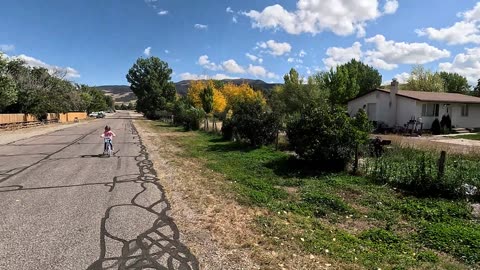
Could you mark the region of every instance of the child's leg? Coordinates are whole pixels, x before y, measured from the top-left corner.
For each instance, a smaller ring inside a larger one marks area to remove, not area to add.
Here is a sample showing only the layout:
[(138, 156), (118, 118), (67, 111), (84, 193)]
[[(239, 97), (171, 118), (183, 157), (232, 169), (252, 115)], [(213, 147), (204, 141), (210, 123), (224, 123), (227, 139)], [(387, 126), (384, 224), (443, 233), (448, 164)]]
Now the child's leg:
[(113, 146), (113, 142), (114, 141), (110, 140), (110, 146), (113, 152), (114, 149)]

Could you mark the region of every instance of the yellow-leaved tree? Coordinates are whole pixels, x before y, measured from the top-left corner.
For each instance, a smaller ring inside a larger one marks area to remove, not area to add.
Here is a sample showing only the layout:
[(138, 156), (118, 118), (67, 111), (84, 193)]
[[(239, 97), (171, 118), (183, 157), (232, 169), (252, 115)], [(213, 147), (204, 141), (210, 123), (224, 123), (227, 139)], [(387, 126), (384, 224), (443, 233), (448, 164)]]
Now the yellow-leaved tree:
[(217, 89), (213, 80), (204, 81), (198, 80), (200, 81), (192, 81), (188, 89), (187, 98), (192, 105), (199, 109), (203, 108), (202, 103), (201, 95), (205, 88), (209, 88), (213, 89), (213, 111), (214, 129), (216, 129), (216, 125), (215, 118), (216, 115), (220, 115), (224, 113), (227, 106), (227, 100), (223, 94), (221, 90)]
[(258, 100), (265, 104), (267, 103), (262, 93), (258, 91), (256, 91), (252, 88), (246, 83), (240, 85), (236, 85), (232, 83), (226, 83), (221, 90), (221, 91), (225, 97), (227, 102), (227, 106), (226, 106), (228, 110), (232, 109), (236, 103), (243, 102), (253, 101)]

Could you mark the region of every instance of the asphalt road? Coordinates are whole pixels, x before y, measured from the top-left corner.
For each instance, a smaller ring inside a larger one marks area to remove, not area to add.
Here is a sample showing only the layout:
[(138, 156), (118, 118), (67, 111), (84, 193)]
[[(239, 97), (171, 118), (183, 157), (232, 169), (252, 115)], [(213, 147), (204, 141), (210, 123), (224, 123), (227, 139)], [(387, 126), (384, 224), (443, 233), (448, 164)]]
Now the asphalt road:
[[(121, 112), (108, 119), (95, 120), (90, 123), (65, 129), (0, 146), (0, 269), (63, 269), (198, 269), (198, 261), (179, 240), (179, 232), (173, 221), (166, 213), (170, 208), (144, 146), (133, 125), (130, 113)], [(115, 156), (110, 158), (102, 157), (103, 142), (100, 137), (106, 124), (110, 125), (117, 136), (114, 140)]]

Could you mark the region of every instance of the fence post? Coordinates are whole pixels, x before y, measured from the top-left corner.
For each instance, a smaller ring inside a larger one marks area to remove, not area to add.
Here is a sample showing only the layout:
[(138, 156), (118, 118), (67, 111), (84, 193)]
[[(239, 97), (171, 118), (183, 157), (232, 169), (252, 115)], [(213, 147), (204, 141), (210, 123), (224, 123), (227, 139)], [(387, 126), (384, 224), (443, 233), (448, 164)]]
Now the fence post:
[(438, 165), (438, 179), (441, 179), (443, 177), (445, 169), (446, 153), (446, 151), (441, 151), (440, 160), (439, 158)]

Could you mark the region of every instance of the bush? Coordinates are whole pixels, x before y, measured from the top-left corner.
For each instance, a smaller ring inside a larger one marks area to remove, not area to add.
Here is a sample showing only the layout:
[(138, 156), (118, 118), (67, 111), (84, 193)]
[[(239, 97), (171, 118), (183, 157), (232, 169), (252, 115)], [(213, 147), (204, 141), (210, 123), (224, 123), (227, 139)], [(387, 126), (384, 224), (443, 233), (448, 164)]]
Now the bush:
[(245, 101), (236, 104), (233, 110), (233, 114), (231, 120), (226, 120), (226, 127), (222, 129), (222, 133), (225, 138), (232, 138), (234, 131), (242, 139), (246, 141), (253, 146), (267, 145), (273, 143), (275, 140), (277, 135), (279, 124), (278, 118), (272, 113), (266, 111), (261, 101)]
[(230, 119), (225, 119), (222, 124), (221, 132), (224, 140), (232, 140), (233, 138), (233, 134), (234, 130), (233, 121)]
[(175, 102), (173, 106), (174, 121), (174, 125), (183, 126), (186, 131), (194, 130), (198, 130), (200, 127), (200, 122), (204, 116), (204, 112), (189, 105), (183, 100), (180, 100)]
[(452, 127), (452, 123), (451, 119), (449, 115), (444, 115), (441, 120), (440, 123), (442, 129), (447, 131), (446, 132), (446, 133), (450, 133)]
[(315, 108), (308, 108), (297, 118), (291, 121), (287, 125), (287, 135), (291, 146), (300, 157), (305, 160), (318, 162), (320, 166), (334, 170), (343, 170), (352, 158), (357, 147), (367, 141), (368, 137), (368, 131), (362, 130), (370, 126), (364, 123), (364, 117), (360, 113), (358, 118), (353, 119), (349, 118), (341, 108), (313, 107)]
[(432, 134), (436, 135), (440, 135), (441, 133), (441, 127), (440, 123), (438, 119), (435, 119), (432, 124), (431, 128)]

